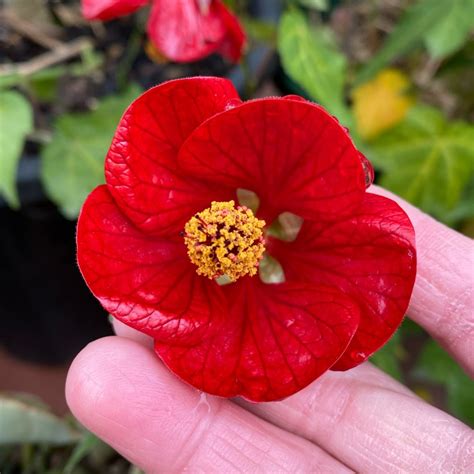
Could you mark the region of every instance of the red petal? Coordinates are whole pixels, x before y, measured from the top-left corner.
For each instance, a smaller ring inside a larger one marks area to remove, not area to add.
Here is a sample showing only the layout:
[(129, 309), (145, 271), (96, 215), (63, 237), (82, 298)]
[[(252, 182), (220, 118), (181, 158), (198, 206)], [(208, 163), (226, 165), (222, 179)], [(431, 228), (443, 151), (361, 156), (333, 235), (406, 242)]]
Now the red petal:
[(207, 207), (212, 200), (228, 200), (234, 197), (220, 187), (212, 189), (209, 186), (181, 176), (177, 168), (176, 159), (178, 151), (182, 143), (197, 126), (213, 115), (224, 110), (229, 101), (238, 101), (238, 95), (230, 81), (218, 78), (191, 78), (167, 82), (148, 91), (141, 96), (128, 108), (120, 122), (107, 157), (105, 166), (106, 178), (109, 189), (120, 208), (139, 228), (162, 235), (179, 232), (183, 227), (185, 222), (195, 213)]
[(173, 240), (150, 237), (137, 230), (119, 210), (105, 185), (98, 187), (90, 194), (83, 207), (79, 218), (77, 234), (78, 262), (83, 276), (92, 292), (107, 310), (124, 323), (162, 341), (194, 339), (204, 331), (208, 334), (224, 315), (225, 304), (221, 288), (212, 281), (198, 276), (186, 253), (186, 248), (181, 238)]
[(349, 213), (361, 203), (365, 188), (365, 177), (359, 155), (350, 138), (337, 121), (320, 107), (305, 101), (270, 98), (247, 102), (233, 109), (212, 117), (195, 130), (181, 148), (178, 160), (180, 164), (189, 174), (217, 185), (246, 189), (256, 192), (260, 198), (262, 218), (270, 220), (283, 211), (289, 211), (307, 219), (326, 219)]
[(82, 12), (84, 17), (89, 20), (99, 20), (106, 21), (121, 16), (129, 14), (135, 11), (148, 3), (148, 0), (82, 0)]
[(388, 340), (401, 323), (409, 302), (413, 287), (416, 273), (416, 257), (413, 227), (407, 215), (395, 202), (383, 197), (367, 193), (360, 208), (349, 218), (331, 223), (305, 222), (295, 242), (291, 243), (273, 240), (269, 244), (269, 250), (282, 265), (289, 281), (308, 281), (315, 284), (322, 283), (337, 287), (344, 291), (359, 303), (361, 310), (361, 320), (358, 329), (347, 350), (332, 369), (343, 370), (359, 365)]
[(284, 398), (303, 388), (332, 366), (346, 348), (357, 327), (359, 316), (358, 306), (336, 289), (304, 284), (265, 285), (255, 278), (247, 278), (225, 288), (231, 312), (225, 324), (214, 334), (205, 335), (198, 344), (176, 345), (160, 342), (155, 345), (156, 352), (170, 368), (174, 372), (184, 380), (199, 389), (219, 396), (230, 397), (239, 395), (253, 401), (268, 401)]
[(237, 17), (230, 12), (222, 3), (221, 1), (214, 1), (216, 11), (221, 18), (221, 20), (225, 26), (225, 35), (218, 50), (220, 54), (234, 62), (238, 62), (242, 55), (243, 47), (246, 41), (246, 37)]
[(187, 0), (155, 0), (148, 26), (148, 34), (152, 42), (158, 50), (170, 59), (179, 62), (188, 62), (202, 58), (214, 52), (219, 51), (232, 60), (236, 61), (240, 58), (245, 36), (237, 20), (222, 4), (219, 0), (211, 0), (208, 5), (205, 1)]

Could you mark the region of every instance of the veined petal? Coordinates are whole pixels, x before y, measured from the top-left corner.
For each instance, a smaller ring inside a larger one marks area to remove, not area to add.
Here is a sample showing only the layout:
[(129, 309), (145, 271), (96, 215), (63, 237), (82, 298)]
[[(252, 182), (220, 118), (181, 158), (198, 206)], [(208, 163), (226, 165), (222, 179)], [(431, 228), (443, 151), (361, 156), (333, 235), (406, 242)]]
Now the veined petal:
[(395, 202), (383, 197), (367, 193), (361, 206), (348, 218), (329, 223), (317, 222), (305, 222), (296, 240), (290, 243), (273, 239), (268, 243), (269, 251), (282, 264), (287, 280), (310, 282), (314, 284), (327, 284), (341, 289), (360, 304), (361, 317), (358, 329), (346, 351), (332, 369), (345, 370), (360, 364), (387, 341), (399, 326), (407, 309), (416, 276), (416, 258), (414, 230), (408, 216)]
[(230, 397), (239, 395), (253, 401), (270, 401), (284, 398), (303, 388), (332, 366), (344, 351), (356, 330), (359, 319), (358, 306), (337, 289), (312, 285), (294, 283), (274, 285), (266, 285), (253, 278), (247, 278), (225, 288), (230, 313), (225, 323), (214, 334), (204, 335), (198, 343), (176, 345), (171, 342), (157, 342), (154, 349), (171, 370), (187, 382), (199, 389), (215, 395)]
[(92, 292), (107, 311), (126, 324), (153, 337), (158, 341), (179, 342), (194, 340), (203, 333), (210, 334), (225, 316), (225, 301), (221, 289), (215, 282), (198, 276), (187, 255), (182, 238), (164, 239), (147, 235), (135, 227), (122, 213), (114, 201), (106, 186), (102, 184), (90, 194), (83, 207), (79, 218), (77, 236), (79, 266), (83, 276)]
[(220, 0), (172, 0), (155, 0), (153, 6), (148, 25), (148, 34), (155, 47), (169, 59), (179, 62), (187, 62), (197, 60), (217, 51), (236, 62), (240, 57), (245, 40), (245, 36), (235, 16), (230, 13)]
[(82, 0), (82, 13), (87, 20), (100, 20), (105, 21), (132, 13), (149, 2), (149, 0)]
[(269, 98), (248, 102), (209, 119), (195, 130), (181, 148), (178, 159), (180, 167), (191, 175), (215, 185), (246, 189), (256, 192), (260, 199), (260, 214), (268, 221), (283, 212), (288, 211), (310, 220), (331, 219), (348, 214), (359, 206), (365, 192), (365, 176), (359, 154), (347, 133), (339, 123), (321, 107), (306, 101), (286, 99)]
[(170, 81), (149, 90), (132, 103), (123, 116), (114, 137), (106, 159), (105, 168), (106, 179), (109, 189), (121, 210), (136, 226), (146, 231), (159, 235), (174, 235), (184, 227), (184, 223), (195, 213), (207, 207), (212, 200), (225, 201), (235, 196), (221, 187), (210, 187), (207, 183), (198, 182), (192, 175), (184, 176), (178, 168), (176, 159), (180, 146), (195, 128), (208, 118), (224, 110), (229, 102), (239, 101), (237, 93), (229, 80), (202, 77)]

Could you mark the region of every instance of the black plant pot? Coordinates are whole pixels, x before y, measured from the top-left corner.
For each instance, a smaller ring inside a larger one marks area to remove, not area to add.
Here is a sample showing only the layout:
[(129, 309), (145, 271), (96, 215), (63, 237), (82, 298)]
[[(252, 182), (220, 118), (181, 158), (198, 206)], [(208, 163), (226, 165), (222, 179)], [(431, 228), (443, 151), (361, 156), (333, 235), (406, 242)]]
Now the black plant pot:
[(18, 211), (13, 211), (5, 207), (0, 208), (0, 220), (2, 228), (0, 235), (0, 286), (2, 294), (0, 301), (0, 344), (14, 355), (36, 362), (50, 364), (60, 364), (68, 360), (91, 340), (112, 333), (107, 317), (85, 285), (78, 270), (75, 259), (75, 222), (68, 221), (62, 217), (51, 203), (39, 200), (25, 205)]

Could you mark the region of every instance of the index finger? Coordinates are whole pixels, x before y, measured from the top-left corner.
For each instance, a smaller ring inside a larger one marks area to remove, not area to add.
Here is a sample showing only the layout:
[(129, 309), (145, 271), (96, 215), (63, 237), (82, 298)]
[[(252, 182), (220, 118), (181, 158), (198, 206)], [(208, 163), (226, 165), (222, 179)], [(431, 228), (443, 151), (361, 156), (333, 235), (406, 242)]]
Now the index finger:
[(368, 191), (377, 194), (385, 196), (397, 202), (410, 217), (415, 229), (418, 265), (416, 282), (408, 312), (409, 317), (425, 328), (449, 352), (453, 355), (471, 376), (474, 376), (473, 340), (474, 334), (474, 244), (472, 240), (438, 222), (397, 196), (376, 186), (372, 186)]

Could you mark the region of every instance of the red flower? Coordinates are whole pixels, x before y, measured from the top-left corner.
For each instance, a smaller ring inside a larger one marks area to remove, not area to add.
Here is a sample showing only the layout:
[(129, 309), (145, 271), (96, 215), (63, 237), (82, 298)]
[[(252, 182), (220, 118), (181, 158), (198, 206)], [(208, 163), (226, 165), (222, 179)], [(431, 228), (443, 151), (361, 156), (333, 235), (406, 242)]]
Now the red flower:
[(89, 20), (109, 20), (124, 15), (130, 14), (151, 1), (152, 5), (151, 15), (148, 24), (148, 34), (151, 41), (158, 51), (171, 60), (179, 62), (187, 62), (200, 59), (214, 52), (218, 52), (236, 63), (240, 59), (245, 41), (245, 35), (236, 17), (222, 4), (221, 0), (82, 0), (82, 7), (83, 15)]
[[(153, 337), (157, 354), (180, 378), (206, 392), (228, 397), (239, 395), (255, 401), (280, 399), (300, 390), (328, 369), (345, 370), (361, 363), (384, 343), (399, 326), (409, 301), (416, 272), (414, 232), (408, 217), (394, 201), (366, 192), (366, 164), (342, 126), (321, 107), (296, 97), (259, 99), (242, 103), (230, 82), (220, 78), (191, 78), (167, 82), (146, 92), (131, 105), (121, 120), (105, 162), (106, 184), (95, 189), (84, 204), (77, 229), (78, 261), (85, 280), (104, 308), (124, 323)], [(305, 220), (295, 241), (285, 241), (269, 235), (261, 220), (270, 225), (283, 212), (292, 212)], [(265, 284), (255, 273), (263, 248), (281, 264), (286, 278), (282, 283)], [(255, 218), (249, 210), (232, 208), (238, 188), (257, 192), (260, 202)], [(213, 279), (224, 272), (237, 280), (232, 284), (220, 285)]]

